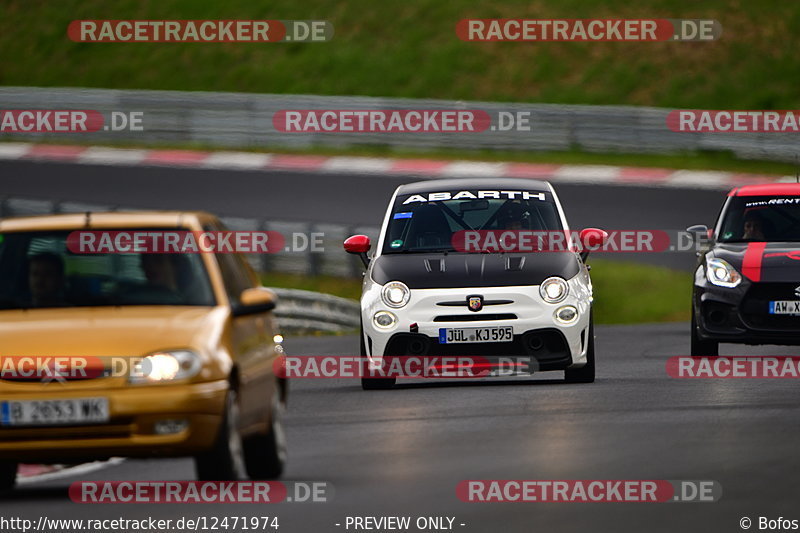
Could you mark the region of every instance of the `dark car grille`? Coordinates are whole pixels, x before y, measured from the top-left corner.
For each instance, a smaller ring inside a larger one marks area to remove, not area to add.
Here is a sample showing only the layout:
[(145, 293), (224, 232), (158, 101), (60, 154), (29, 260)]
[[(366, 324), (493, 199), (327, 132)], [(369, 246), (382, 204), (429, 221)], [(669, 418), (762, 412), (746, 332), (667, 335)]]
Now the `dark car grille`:
[(778, 330), (782, 331), (795, 330), (800, 334), (800, 316), (784, 315), (769, 315), (769, 302), (777, 300), (799, 300), (794, 291), (798, 286), (798, 282), (793, 283), (761, 283), (753, 284), (743, 298), (740, 308), (742, 319), (749, 328), (756, 329)]
[(484, 321), (507, 320), (513, 320), (518, 318), (516, 314), (509, 313), (499, 314), (478, 314), (474, 313), (472, 314), (448, 315), (440, 315), (435, 317), (433, 321), (436, 322), (465, 322)]
[[(466, 298), (462, 300), (437, 302), (436, 305), (438, 306), (461, 307), (468, 307), (469, 303)], [(501, 305), (506, 305), (513, 304), (515, 300), (505, 299), (496, 299), (494, 300), (483, 300), (482, 304), (485, 308), (485, 306)]]
[(539, 370), (549, 370), (562, 369), (571, 364), (571, 352), (564, 334), (555, 328), (546, 328), (538, 330), (531, 330), (521, 335), (515, 335), (513, 342), (499, 343), (451, 344), (440, 344), (436, 338), (431, 338), (422, 334), (398, 333), (391, 337), (384, 352), (384, 356), (453, 356), (476, 355), (487, 357), (498, 357), (528, 356)]

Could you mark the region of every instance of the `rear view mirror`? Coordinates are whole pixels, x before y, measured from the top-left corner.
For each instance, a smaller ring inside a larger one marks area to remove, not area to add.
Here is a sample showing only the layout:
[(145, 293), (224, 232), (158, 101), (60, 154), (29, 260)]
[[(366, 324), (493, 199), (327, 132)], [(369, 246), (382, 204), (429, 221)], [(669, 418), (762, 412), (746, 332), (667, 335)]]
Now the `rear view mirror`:
[(365, 253), (369, 251), (371, 247), (371, 243), (369, 237), (364, 235), (354, 235), (345, 240), (343, 244), (345, 251), (349, 253), (358, 254)]
[(489, 204), (488, 200), (481, 199), (479, 200), (474, 200), (462, 202), (459, 203), (459, 209), (462, 216), (465, 212), (472, 211), (477, 211), (486, 210), (489, 208)]
[(714, 231), (713, 228), (709, 228), (705, 225), (694, 225), (687, 228), (686, 230), (696, 241), (698, 237), (702, 238), (708, 238), (712, 237)]
[(344, 248), (347, 253), (358, 254), (366, 268), (369, 264), (369, 258), (366, 256), (371, 247), (371, 243), (369, 237), (365, 235), (355, 235), (346, 239), (343, 244)]
[(584, 261), (589, 256), (590, 251), (603, 246), (608, 241), (608, 233), (602, 229), (596, 228), (586, 228), (580, 231), (579, 236), (580, 243), (582, 248), (581, 257)]
[(694, 225), (687, 228), (686, 231), (693, 234), (703, 233), (707, 233), (709, 228), (705, 225)]
[(238, 316), (247, 314), (264, 312), (273, 310), (277, 302), (277, 296), (274, 291), (264, 287), (254, 287), (243, 290), (240, 296), (238, 305), (234, 307), (234, 315)]

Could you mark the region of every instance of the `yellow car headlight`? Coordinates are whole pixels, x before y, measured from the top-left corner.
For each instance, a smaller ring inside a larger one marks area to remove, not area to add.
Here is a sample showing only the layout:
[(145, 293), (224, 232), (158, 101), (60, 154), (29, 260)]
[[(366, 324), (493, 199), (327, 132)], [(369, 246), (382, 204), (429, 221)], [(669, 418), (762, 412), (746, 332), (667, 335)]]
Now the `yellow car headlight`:
[(136, 363), (129, 377), (129, 383), (158, 383), (174, 381), (189, 378), (198, 374), (202, 365), (200, 357), (194, 352), (187, 350), (178, 350), (153, 353), (143, 358)]

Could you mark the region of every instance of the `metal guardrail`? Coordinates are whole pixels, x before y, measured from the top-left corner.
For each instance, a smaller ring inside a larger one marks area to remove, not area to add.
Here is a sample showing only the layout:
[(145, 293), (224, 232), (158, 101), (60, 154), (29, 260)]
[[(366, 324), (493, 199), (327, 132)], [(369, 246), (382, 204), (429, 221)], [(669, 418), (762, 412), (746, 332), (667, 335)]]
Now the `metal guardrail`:
[[(671, 109), (647, 107), (537, 104), (339, 96), (282, 95), (233, 93), (56, 88), (0, 87), (0, 109), (92, 109), (107, 115), (113, 111), (144, 112), (143, 131), (99, 131), (92, 133), (0, 133), (0, 139), (71, 139), (120, 142), (138, 142), (201, 143), (215, 146), (273, 148), (344, 147), (360, 145), (377, 145), (421, 149), (444, 148), (534, 151), (579, 149), (587, 152), (670, 153), (685, 151), (730, 151), (739, 157), (796, 162), (800, 133), (678, 133), (667, 129), (666, 118)], [(288, 109), (311, 109), (390, 110), (431, 109), (447, 110), (480, 109), (494, 116), (499, 111), (530, 111), (531, 131), (488, 131), (477, 133), (286, 133), (276, 130), (271, 121), (275, 112)]]
[(360, 306), (357, 301), (325, 294), (303, 290), (274, 288), (279, 298), (275, 314), (283, 331), (298, 333), (313, 331), (336, 332), (346, 332), (358, 329), (360, 325)]

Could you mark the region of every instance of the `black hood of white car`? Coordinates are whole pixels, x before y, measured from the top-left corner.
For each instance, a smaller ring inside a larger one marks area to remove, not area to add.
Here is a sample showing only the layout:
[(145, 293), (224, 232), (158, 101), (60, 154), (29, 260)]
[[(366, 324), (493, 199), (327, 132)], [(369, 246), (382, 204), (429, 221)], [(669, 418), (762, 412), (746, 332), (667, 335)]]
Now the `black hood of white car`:
[(407, 253), (385, 254), (374, 260), (371, 266), (371, 277), (377, 283), (382, 285), (390, 281), (401, 281), (412, 289), (514, 286), (530, 285), (538, 285), (547, 278), (557, 276), (567, 279), (574, 277), (581, 270), (577, 254), (570, 252), (549, 252), (502, 254), (454, 253)]

